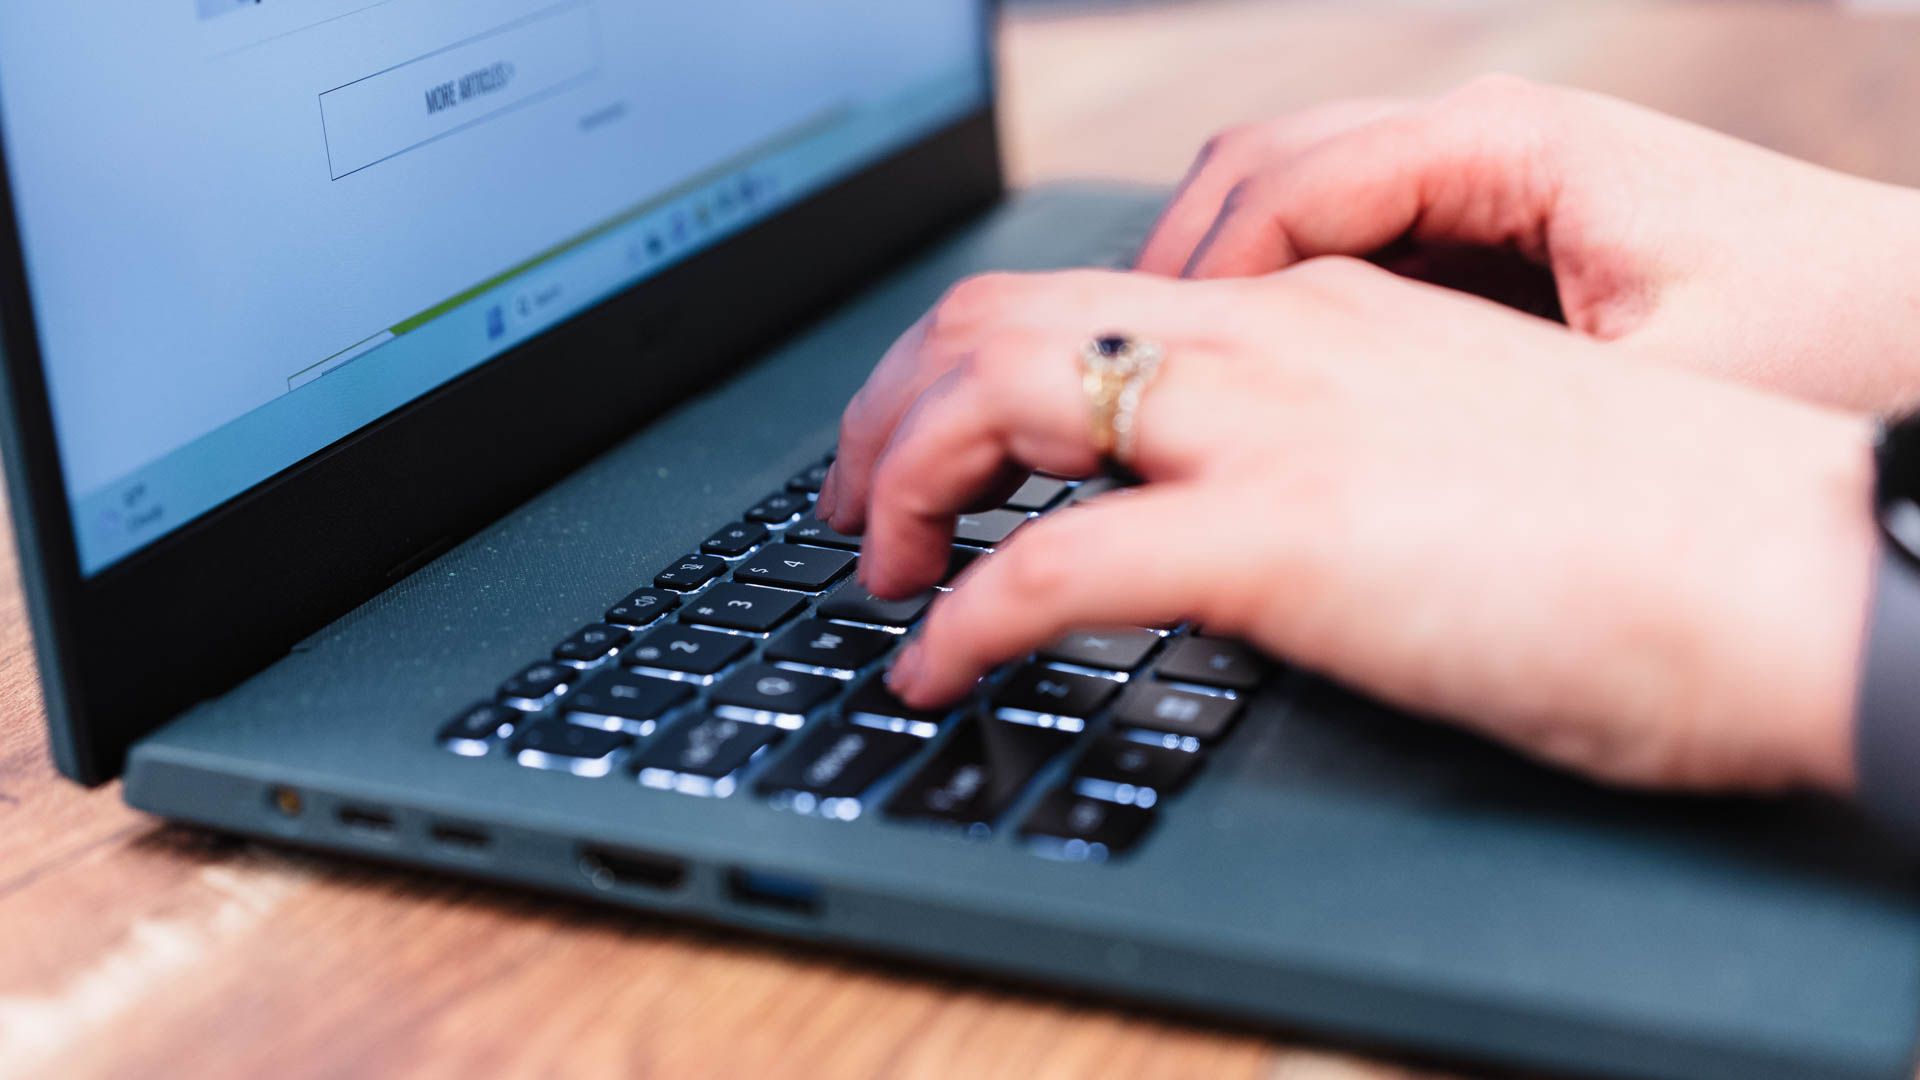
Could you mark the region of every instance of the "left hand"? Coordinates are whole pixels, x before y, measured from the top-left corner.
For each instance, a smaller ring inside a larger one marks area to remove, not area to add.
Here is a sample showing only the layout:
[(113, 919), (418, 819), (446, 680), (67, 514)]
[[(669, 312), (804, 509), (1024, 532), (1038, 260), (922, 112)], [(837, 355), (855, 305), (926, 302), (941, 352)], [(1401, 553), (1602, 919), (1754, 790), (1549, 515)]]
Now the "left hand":
[(1541, 757), (1614, 782), (1699, 788), (1852, 787), (1851, 711), (1873, 556), (1869, 434), (1862, 420), (1700, 375), (1463, 295), (1407, 281), (1350, 259), (1315, 259), (1267, 277), (1198, 282), (1096, 272), (984, 277), (962, 284), (891, 351), (848, 410), (820, 510), (837, 530), (866, 532), (861, 578), (878, 595), (901, 596), (935, 584), (946, 566), (955, 517), (1028, 468), (1084, 476), (1098, 467), (1076, 356), (1088, 336), (1121, 330), (1163, 342), (1167, 359), (1140, 406), (1134, 462), (1146, 485), (1032, 522), (941, 597), (891, 675), (895, 691), (913, 705), (940, 705), (966, 692), (983, 673), (1077, 627), (1199, 623), (1411, 709), (1454, 720)]
[(1531, 304), (1551, 285), (1569, 325), (1590, 337), (1821, 403), (1886, 414), (1905, 410), (1920, 396), (1920, 356), (1911, 334), (1920, 288), (1910, 268), (1920, 253), (1920, 192), (1823, 169), (1613, 98), (1491, 75), (1433, 100), (1335, 102), (1224, 133), (1211, 141), (1143, 248), (1139, 269), (1169, 275), (1210, 278), (1264, 274), (1324, 254), (1379, 257), (1396, 269)]

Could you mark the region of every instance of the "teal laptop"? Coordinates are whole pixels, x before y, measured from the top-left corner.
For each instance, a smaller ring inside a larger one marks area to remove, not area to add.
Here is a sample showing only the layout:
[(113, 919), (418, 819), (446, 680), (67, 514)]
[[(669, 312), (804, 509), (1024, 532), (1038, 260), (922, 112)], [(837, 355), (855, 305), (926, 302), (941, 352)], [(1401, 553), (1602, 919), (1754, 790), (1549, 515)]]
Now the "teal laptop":
[[(1920, 1008), (1920, 901), (1914, 859), (1839, 804), (1665, 799), (1603, 790), (1367, 701), (1254, 650), (1185, 629), (1089, 628), (996, 673), (954, 710), (910, 711), (874, 679), (936, 594), (884, 604), (852, 584), (861, 545), (810, 514), (841, 406), (892, 338), (957, 279), (984, 270), (1120, 264), (1149, 227), (1155, 193), (1073, 186), (1009, 197), (997, 161), (988, 10), (971, 0), (649, 3), (626, 0), (11, 0), (0, 8), (0, 288), (5, 460), (57, 762), (77, 782), (121, 778), (133, 806), (207, 828), (1038, 984), (1054, 990), (1393, 1051), (1525, 1069), (1625, 1077), (1909, 1077)], [(982, 559), (1039, 516), (1102, 496), (1101, 480), (1035, 476), (1004, 506), (961, 521), (952, 565)], [(1236, 559), (1230, 536), (1169, 558)]]

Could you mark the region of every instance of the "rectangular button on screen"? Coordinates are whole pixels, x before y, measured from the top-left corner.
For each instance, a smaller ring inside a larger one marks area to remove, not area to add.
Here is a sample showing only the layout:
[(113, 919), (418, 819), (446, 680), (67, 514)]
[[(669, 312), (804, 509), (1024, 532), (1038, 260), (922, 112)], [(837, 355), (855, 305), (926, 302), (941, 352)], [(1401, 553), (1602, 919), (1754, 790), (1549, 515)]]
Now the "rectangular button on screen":
[(588, 79), (599, 67), (593, 13), (588, 3), (574, 1), (322, 93), (320, 100), (330, 172), (336, 180)]

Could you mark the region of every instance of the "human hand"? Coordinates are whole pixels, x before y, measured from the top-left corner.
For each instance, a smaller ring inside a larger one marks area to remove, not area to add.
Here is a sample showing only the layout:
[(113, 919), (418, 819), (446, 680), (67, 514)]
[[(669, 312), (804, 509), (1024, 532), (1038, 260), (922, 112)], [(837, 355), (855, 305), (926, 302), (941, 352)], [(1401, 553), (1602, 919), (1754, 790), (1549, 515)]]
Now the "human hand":
[(1492, 76), (1432, 102), (1347, 101), (1227, 132), (1208, 145), (1142, 251), (1138, 267), (1153, 273), (1204, 278), (1256, 275), (1325, 254), (1367, 255), (1403, 237), (1424, 244), (1506, 248), (1551, 269), (1569, 325), (1588, 336), (1823, 403), (1879, 413), (1897, 412), (1920, 398), (1920, 352), (1913, 329), (1920, 312), (1920, 193), (1825, 170), (1627, 103), (1592, 94)]
[(1695, 788), (1852, 787), (1851, 710), (1873, 554), (1869, 433), (1861, 420), (1602, 347), (1563, 328), (1346, 259), (1317, 259), (1268, 277), (1198, 282), (1093, 272), (979, 278), (962, 284), (890, 353), (848, 412), (820, 509), (837, 530), (866, 530), (861, 578), (878, 595), (901, 596), (934, 584), (944, 571), (956, 513), (1023, 468), (1084, 476), (1097, 467), (1076, 355), (1087, 334), (1119, 327), (1165, 344), (1167, 361), (1139, 407), (1134, 465), (1147, 483), (1029, 523), (940, 598), (890, 679), (909, 704), (940, 705), (966, 692), (981, 674), (1074, 628), (1196, 622), (1411, 709), (1452, 719), (1543, 758), (1613, 782)]

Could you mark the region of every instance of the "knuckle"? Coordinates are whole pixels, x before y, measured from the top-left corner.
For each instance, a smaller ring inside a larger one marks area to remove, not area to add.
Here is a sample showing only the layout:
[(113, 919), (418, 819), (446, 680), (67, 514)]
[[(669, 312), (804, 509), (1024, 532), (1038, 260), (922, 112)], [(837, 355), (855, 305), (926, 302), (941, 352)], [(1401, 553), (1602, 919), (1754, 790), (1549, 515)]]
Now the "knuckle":
[(1218, 160), (1232, 153), (1236, 147), (1243, 144), (1246, 137), (1243, 128), (1236, 126), (1223, 129), (1206, 138), (1197, 155), (1198, 162), (1205, 163)]
[(966, 376), (968, 382), (986, 389), (989, 393), (1004, 389), (1027, 390), (1025, 377), (1030, 364), (1028, 351), (1016, 341), (999, 338), (977, 350), (969, 359)]
[(1024, 279), (1032, 286), (1045, 286), (1048, 290), (1048, 295), (1066, 298), (1087, 298), (1096, 297), (1126, 277), (1122, 272), (1114, 270), (1082, 267), (1054, 271)]
[(1268, 189), (1269, 181), (1263, 176), (1254, 176), (1240, 180), (1229, 189), (1222, 202), (1221, 217), (1230, 216), (1238, 214), (1260, 204), (1264, 199)]
[(1515, 97), (1531, 93), (1540, 85), (1514, 73), (1494, 71), (1478, 75), (1463, 85), (1462, 92), (1489, 97)]
[(1553, 88), (1523, 77), (1503, 72), (1494, 72), (1478, 76), (1441, 99), (1447, 104), (1470, 111), (1481, 112), (1492, 110), (1506, 112), (1536, 110), (1555, 93)]
[(1362, 287), (1380, 277), (1384, 271), (1360, 258), (1346, 255), (1322, 255), (1304, 261), (1285, 272), (1303, 285), (1341, 290)]
[(1269, 139), (1271, 124), (1264, 122), (1248, 122), (1226, 126), (1210, 136), (1203, 145), (1203, 156), (1232, 155), (1261, 146)]
[(910, 449), (904, 450), (896, 444), (884, 451), (872, 474), (869, 499), (875, 518), (884, 518), (895, 525), (909, 525), (937, 509), (930, 505), (924, 474), (924, 465), (914, 460), (918, 455)]
[(1024, 337), (1012, 334), (999, 334), (985, 340), (956, 358), (945, 377), (928, 393), (945, 401), (948, 408), (959, 410), (986, 410), (989, 415), (998, 416), (1022, 397), (1032, 394), (1030, 374), (1032, 351)]
[(1001, 564), (1004, 584), (1009, 593), (1035, 605), (1043, 605), (1067, 590), (1078, 565), (1071, 539), (1062, 529), (1037, 527), (1030, 528), (997, 556)]
[(850, 399), (841, 416), (838, 443), (843, 457), (848, 448), (864, 449), (869, 437), (873, 410), (872, 391), (864, 386)]
[(871, 501), (876, 507), (900, 508), (902, 498), (920, 489), (907, 473), (899, 454), (885, 451), (872, 470), (869, 488)]
[(1322, 313), (1351, 312), (1363, 309), (1367, 298), (1378, 293), (1382, 282), (1391, 278), (1388, 273), (1361, 259), (1342, 255), (1327, 255), (1308, 259), (1273, 276), (1274, 286), (1283, 292), (1307, 303), (1309, 307)]
[(1018, 275), (1001, 272), (991, 272), (966, 278), (952, 286), (935, 308), (933, 323), (936, 331), (976, 325), (993, 318), (1005, 308), (1019, 281)]

